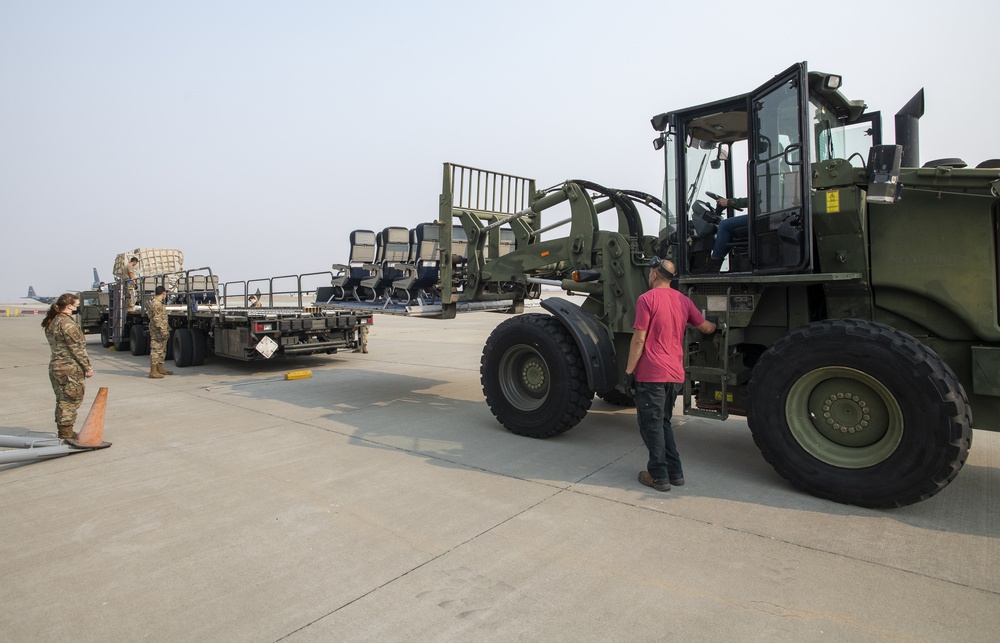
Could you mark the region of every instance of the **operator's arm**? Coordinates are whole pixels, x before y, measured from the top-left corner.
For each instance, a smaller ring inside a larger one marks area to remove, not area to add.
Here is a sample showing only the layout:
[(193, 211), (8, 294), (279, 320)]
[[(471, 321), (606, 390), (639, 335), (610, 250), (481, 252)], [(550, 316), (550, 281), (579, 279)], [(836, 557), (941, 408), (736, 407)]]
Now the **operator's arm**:
[(716, 200), (717, 204), (723, 207), (730, 206), (737, 209), (745, 209), (749, 204), (749, 197), (741, 197), (730, 199), (723, 197)]
[(696, 329), (707, 335), (714, 333), (717, 327), (715, 323), (706, 319), (702, 323), (695, 326)]
[(625, 372), (628, 374), (634, 373), (637, 364), (643, 353), (645, 343), (647, 335), (647, 330), (635, 329), (630, 344), (629, 355)]

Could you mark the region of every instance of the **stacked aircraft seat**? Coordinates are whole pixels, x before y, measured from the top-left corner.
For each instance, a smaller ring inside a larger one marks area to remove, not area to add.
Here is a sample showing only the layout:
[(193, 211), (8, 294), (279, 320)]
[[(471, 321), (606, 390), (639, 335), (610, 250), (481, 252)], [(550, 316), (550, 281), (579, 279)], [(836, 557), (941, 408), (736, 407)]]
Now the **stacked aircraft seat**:
[(373, 273), (370, 277), (363, 279), (355, 290), (355, 298), (359, 301), (375, 301), (382, 298), (388, 299), (391, 294), (393, 281), (403, 273), (396, 265), (405, 263), (409, 257), (410, 252), (409, 231), (406, 227), (394, 227), (386, 227), (376, 235), (376, 257), (374, 262), (366, 266), (370, 268)]
[(396, 266), (402, 273), (392, 281), (394, 296), (405, 304), (409, 302), (415, 297), (424, 304), (433, 299), (433, 290), (439, 280), (440, 248), (440, 225), (436, 223), (421, 223), (411, 233), (411, 245), (410, 262)]
[[(332, 268), (337, 271), (331, 281), (331, 290), (324, 299), (345, 300), (353, 298), (358, 299), (356, 290), (363, 280), (370, 278), (374, 275), (374, 270), (371, 266), (376, 260), (376, 234), (370, 230), (355, 230), (350, 233), (350, 252), (348, 264), (333, 264)], [(319, 292), (316, 298), (320, 298)]]

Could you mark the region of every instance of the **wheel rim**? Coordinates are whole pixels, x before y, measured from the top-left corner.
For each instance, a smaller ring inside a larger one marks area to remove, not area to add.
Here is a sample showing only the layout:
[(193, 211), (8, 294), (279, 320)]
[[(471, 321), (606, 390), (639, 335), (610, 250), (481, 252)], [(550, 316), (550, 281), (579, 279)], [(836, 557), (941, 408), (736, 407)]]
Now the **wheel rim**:
[(790, 432), (799, 445), (814, 457), (830, 465), (845, 468), (861, 468), (875, 465), (889, 457), (900, 444), (904, 431), (904, 424), (902, 410), (892, 393), (878, 380), (859, 370), (842, 367), (825, 367), (807, 373), (790, 388), (786, 401), (786, 416)]
[(542, 407), (548, 395), (550, 383), (549, 370), (542, 356), (530, 346), (521, 345), (513, 347), (505, 353), (501, 361), (499, 371), (499, 384), (507, 401), (519, 411), (533, 411)]

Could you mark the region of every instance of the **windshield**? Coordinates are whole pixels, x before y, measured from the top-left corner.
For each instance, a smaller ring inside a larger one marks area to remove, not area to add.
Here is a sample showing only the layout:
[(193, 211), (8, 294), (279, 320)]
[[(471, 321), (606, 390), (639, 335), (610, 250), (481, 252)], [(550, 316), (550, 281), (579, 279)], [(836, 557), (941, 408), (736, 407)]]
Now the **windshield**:
[(689, 140), (685, 156), (686, 168), (686, 176), (689, 182), (685, 198), (686, 211), (690, 213), (694, 203), (700, 199), (705, 199), (705, 192), (711, 192), (721, 195), (726, 196), (726, 165), (725, 161), (728, 157), (729, 146), (692, 139)]
[(814, 128), (813, 162), (820, 162), (835, 159), (848, 159), (853, 167), (864, 167), (871, 147), (877, 144), (871, 123), (866, 120), (846, 125), (834, 115), (832, 110), (819, 101), (816, 97), (812, 97), (809, 104), (810, 120)]
[(693, 211), (702, 212), (705, 208), (696, 203), (707, 201), (706, 191), (721, 195), (726, 195), (726, 174), (730, 148), (729, 144), (720, 144), (703, 141), (689, 137), (684, 145), (684, 158), (686, 185), (679, 185), (674, 167), (676, 136), (669, 136), (666, 142), (667, 171), (665, 177), (665, 187), (664, 202), (668, 209), (667, 220), (671, 233), (677, 228), (677, 214), (674, 206), (678, 203), (679, 191), (683, 191), (682, 195), (686, 218), (691, 221)]
[(667, 227), (672, 234), (677, 228), (677, 215), (675, 206), (677, 195), (677, 182), (675, 168), (676, 149), (674, 136), (666, 135), (664, 148), (665, 170), (663, 205), (665, 212), (665, 217), (661, 218), (658, 230), (661, 231)]

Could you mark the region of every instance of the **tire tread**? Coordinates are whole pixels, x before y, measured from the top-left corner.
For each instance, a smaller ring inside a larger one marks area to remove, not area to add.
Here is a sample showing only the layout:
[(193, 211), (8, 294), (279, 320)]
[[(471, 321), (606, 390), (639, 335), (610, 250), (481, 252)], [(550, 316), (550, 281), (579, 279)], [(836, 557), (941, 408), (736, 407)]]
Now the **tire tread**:
[[(972, 414), (965, 391), (950, 367), (932, 350), (911, 336), (884, 324), (855, 319), (836, 319), (817, 322), (798, 328), (779, 340), (767, 350), (756, 365), (749, 383), (750, 407), (748, 421), (755, 443), (768, 463), (783, 477), (797, 487), (815, 495), (840, 502), (875, 508), (894, 508), (918, 502), (937, 494), (955, 478), (967, 459), (972, 437)], [(766, 434), (771, 428), (761, 425), (755, 416), (754, 407), (761, 404), (761, 387), (775, 369), (783, 369), (789, 356), (817, 338), (831, 336), (852, 337), (876, 342), (902, 358), (905, 364), (937, 390), (946, 409), (948, 438), (944, 461), (938, 470), (907, 490), (891, 496), (867, 498), (818, 487), (807, 473), (790, 466), (779, 449), (774, 448)]]

